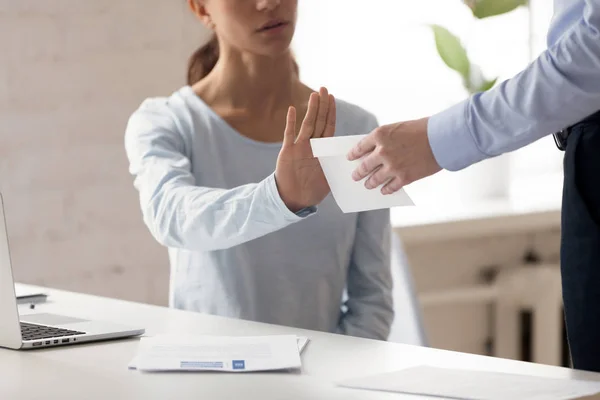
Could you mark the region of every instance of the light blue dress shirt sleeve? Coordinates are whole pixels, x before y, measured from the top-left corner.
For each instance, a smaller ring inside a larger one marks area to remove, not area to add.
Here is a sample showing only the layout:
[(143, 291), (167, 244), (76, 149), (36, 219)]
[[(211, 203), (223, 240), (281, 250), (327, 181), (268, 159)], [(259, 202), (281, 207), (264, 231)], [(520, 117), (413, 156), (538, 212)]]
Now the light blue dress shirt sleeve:
[(523, 71), (511, 79), (503, 82), (491, 90), (474, 95), (468, 99), (430, 118), (428, 126), (428, 138), (434, 155), (440, 167), (452, 171), (459, 170), (482, 160), (515, 150), (571, 125), (600, 109), (600, 0), (581, 0), (585, 3), (582, 18), (567, 30), (562, 36)]
[(279, 194), (273, 173), (261, 182), (239, 186), (230, 190), (197, 186), (191, 170), (191, 164), (185, 152), (185, 142), (165, 107), (158, 108), (150, 103), (135, 112), (129, 119), (125, 136), (125, 145), (131, 173), (134, 177), (134, 186), (139, 192), (140, 202), (144, 221), (155, 239), (164, 246), (194, 251), (210, 251), (226, 249), (271, 233), (303, 219), (316, 212), (315, 208), (305, 209), (293, 214), (283, 202)]
[[(341, 316), (338, 328), (338, 333), (365, 338), (384, 340), (388, 338), (394, 318), (393, 301), (393, 284), (391, 272), (391, 234), (390, 211), (386, 209), (363, 212), (359, 213), (357, 220), (357, 228), (348, 271), (347, 284), (347, 299), (344, 305), (346, 310)], [(377, 119), (373, 116), (366, 131), (374, 130), (378, 125)]]

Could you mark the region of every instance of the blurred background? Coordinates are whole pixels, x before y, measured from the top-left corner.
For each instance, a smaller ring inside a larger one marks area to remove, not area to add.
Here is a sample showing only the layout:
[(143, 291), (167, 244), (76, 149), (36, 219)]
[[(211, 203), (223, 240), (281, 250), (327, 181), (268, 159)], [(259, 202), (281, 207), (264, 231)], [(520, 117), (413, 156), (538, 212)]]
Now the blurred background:
[[(0, 0), (0, 190), (4, 196), (16, 281), (162, 305), (167, 305), (169, 268), (166, 251), (154, 242), (143, 224), (124, 151), (123, 138), (127, 118), (147, 96), (166, 96), (184, 85), (187, 57), (207, 39), (207, 33), (188, 11), (183, 0), (93, 0)], [(492, 159), (457, 173), (442, 173), (406, 188), (418, 207), (392, 209), (392, 221), (401, 245), (395, 264), (398, 316), (392, 340), (460, 351), (563, 365), (568, 365), (561, 313), (559, 267), (558, 262), (562, 156), (549, 136), (517, 152)], [(442, 0), (299, 0), (299, 20), (294, 45), (302, 79), (313, 88), (324, 84), (336, 97), (355, 103), (373, 112), (382, 124), (430, 115), (466, 98), (470, 93), (515, 75), (545, 49), (545, 35), (553, 10), (549, 0), (511, 1), (496, 15), (478, 19), (478, 1)]]

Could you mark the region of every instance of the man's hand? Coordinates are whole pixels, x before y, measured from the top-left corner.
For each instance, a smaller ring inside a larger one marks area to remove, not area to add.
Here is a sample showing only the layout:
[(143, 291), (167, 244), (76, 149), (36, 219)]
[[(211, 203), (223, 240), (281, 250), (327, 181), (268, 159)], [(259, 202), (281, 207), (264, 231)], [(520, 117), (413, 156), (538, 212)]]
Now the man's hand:
[(368, 176), (365, 185), (368, 189), (373, 189), (385, 183), (381, 190), (383, 194), (391, 194), (399, 190), (404, 186), (423, 178), (435, 174), (441, 170), (435, 159), (428, 140), (427, 131), (428, 118), (418, 120), (398, 123), (377, 128), (355, 146), (348, 155), (348, 159), (352, 161), (365, 156), (361, 164), (354, 172), (352, 177), (356, 182)]

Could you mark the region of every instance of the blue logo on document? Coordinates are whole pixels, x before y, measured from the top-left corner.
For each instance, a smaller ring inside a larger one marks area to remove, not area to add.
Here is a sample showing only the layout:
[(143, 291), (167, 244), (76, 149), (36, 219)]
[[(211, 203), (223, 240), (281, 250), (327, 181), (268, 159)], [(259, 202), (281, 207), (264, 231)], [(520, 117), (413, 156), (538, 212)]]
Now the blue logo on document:
[(233, 370), (241, 370), (245, 369), (245, 361), (243, 360), (233, 360), (232, 363)]

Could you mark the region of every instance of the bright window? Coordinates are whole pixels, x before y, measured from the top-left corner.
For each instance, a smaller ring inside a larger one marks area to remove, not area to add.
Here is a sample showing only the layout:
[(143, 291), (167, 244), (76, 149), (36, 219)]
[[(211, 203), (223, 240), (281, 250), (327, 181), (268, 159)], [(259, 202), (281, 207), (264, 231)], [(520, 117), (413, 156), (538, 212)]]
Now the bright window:
[[(427, 25), (433, 23), (442, 25), (458, 35), (467, 47), (472, 61), (479, 64), (488, 78), (497, 76), (501, 80), (509, 78), (527, 66), (528, 62), (545, 48), (545, 36), (552, 10), (551, 0), (532, 0), (533, 15), (524, 7), (509, 14), (485, 20), (476, 20), (461, 0), (369, 0), (301, 0), (299, 4), (298, 29), (294, 44), (303, 80), (314, 88), (324, 84), (339, 98), (359, 105), (374, 113), (383, 124), (430, 115), (458, 102), (467, 96), (459, 76), (443, 64), (436, 51), (432, 33)], [(560, 171), (560, 154), (554, 147), (552, 138), (548, 137), (539, 142), (502, 159), (486, 162), (479, 169), (492, 169), (498, 181), (514, 182), (536, 174)], [(462, 179), (463, 188), (470, 185), (474, 191), (491, 184), (488, 173), (474, 169), (451, 174), (444, 173), (419, 185), (426, 192), (444, 190)]]

